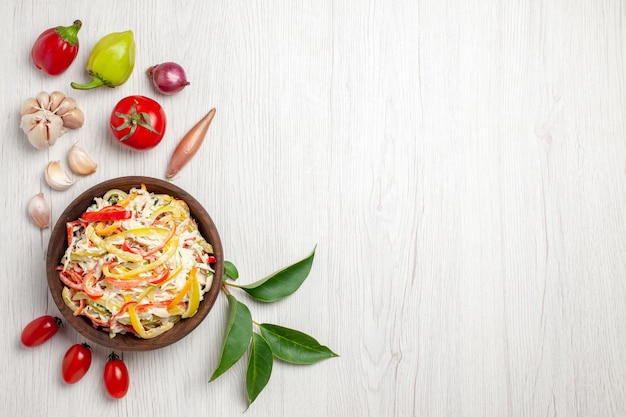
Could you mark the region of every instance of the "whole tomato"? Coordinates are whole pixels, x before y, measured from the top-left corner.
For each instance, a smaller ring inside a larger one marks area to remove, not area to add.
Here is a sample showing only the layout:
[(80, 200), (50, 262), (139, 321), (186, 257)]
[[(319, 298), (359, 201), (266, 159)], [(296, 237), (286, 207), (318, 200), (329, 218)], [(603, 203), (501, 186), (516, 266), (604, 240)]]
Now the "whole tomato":
[(45, 315), (35, 319), (26, 325), (21, 334), (21, 341), (24, 346), (29, 347), (35, 347), (41, 345), (55, 335), (62, 323), (60, 319), (49, 315)]
[(60, 26), (48, 29), (42, 33), (36, 40), (31, 51), (31, 57), (33, 62), (37, 69), (41, 70), (50, 75), (58, 75), (64, 72), (71, 64), (75, 59), (79, 50), (79, 42), (77, 34), (82, 25), (81, 20), (77, 20), (69, 27)]
[(92, 359), (91, 349), (89, 345), (85, 343), (81, 344), (75, 344), (70, 347), (63, 358), (62, 367), (62, 376), (64, 381), (69, 384), (73, 384), (77, 382), (86, 374), (90, 367)]
[(143, 151), (153, 148), (160, 143), (165, 133), (167, 124), (166, 115), (161, 105), (154, 100), (144, 96), (138, 95), (132, 95), (124, 98), (117, 103), (110, 116), (110, 129), (115, 139), (124, 145), (136, 150)]
[(127, 368), (124, 363), (114, 351), (109, 356), (109, 357), (104, 369), (104, 383), (107, 393), (114, 398), (121, 398), (125, 396), (129, 388), (129, 376)]

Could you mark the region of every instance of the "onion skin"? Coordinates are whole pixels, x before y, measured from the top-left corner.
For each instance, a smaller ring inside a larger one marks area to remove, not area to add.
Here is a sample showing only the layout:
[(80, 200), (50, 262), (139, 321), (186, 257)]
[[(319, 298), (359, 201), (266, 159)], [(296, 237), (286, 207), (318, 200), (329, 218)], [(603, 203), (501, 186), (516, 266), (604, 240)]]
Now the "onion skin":
[(173, 153), (168, 166), (166, 174), (167, 179), (173, 178), (193, 157), (197, 152), (203, 142), (216, 111), (214, 107), (194, 126), (185, 135), (178, 144)]
[(161, 93), (165, 95), (172, 95), (179, 92), (189, 85), (184, 69), (180, 65), (173, 62), (166, 62), (148, 68), (147, 73), (156, 89)]

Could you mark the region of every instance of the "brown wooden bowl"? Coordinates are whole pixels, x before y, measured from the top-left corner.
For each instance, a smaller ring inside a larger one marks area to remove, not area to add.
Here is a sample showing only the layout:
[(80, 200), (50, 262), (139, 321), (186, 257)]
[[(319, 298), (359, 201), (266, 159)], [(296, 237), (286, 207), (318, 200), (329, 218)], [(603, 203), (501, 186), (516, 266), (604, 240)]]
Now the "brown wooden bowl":
[[(223, 274), (223, 249), (218, 231), (210, 216), (198, 201), (188, 193), (169, 182), (151, 177), (130, 176), (111, 179), (91, 187), (76, 198), (61, 215), (51, 233), (46, 260), (47, 280), (52, 296), (66, 323), (92, 342), (118, 351), (147, 351), (161, 348), (176, 342), (184, 337), (197, 327), (208, 314), (214, 304), (219, 292)], [(67, 248), (67, 240), (66, 223), (75, 220), (92, 204), (95, 197), (103, 196), (109, 189), (119, 189), (127, 192), (132, 188), (139, 188), (143, 183), (149, 192), (165, 193), (185, 201), (190, 208), (191, 216), (196, 220), (200, 232), (212, 246), (216, 257), (214, 277), (209, 291), (205, 294), (196, 314), (175, 324), (172, 329), (152, 339), (142, 339), (132, 334), (119, 334), (111, 339), (107, 331), (94, 328), (89, 320), (81, 316), (74, 316), (72, 311), (62, 300), (62, 290), (64, 285), (59, 278), (59, 273), (56, 269)]]

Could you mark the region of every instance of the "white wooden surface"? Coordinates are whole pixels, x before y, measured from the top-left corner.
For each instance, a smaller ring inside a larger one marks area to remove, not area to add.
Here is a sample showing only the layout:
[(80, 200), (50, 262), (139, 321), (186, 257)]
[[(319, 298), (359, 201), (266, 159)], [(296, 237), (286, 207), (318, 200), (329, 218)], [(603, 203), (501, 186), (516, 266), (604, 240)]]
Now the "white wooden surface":
[[(60, 361), (67, 347), (83, 340), (70, 328), (39, 348), (28, 350), (19, 345), (20, 330), (32, 317), (57, 313), (45, 283), (44, 258), (50, 231), (39, 232), (25, 216), (28, 198), (41, 190), (52, 203), (53, 221), (76, 194), (100, 181), (122, 175), (148, 175), (163, 178), (168, 158), (181, 135), (213, 106), (218, 112), (202, 150), (174, 182), (203, 202), (220, 229), (227, 257), (238, 265), (243, 279), (252, 281), (303, 257), (317, 244), (317, 255), (311, 276), (296, 295), (275, 305), (250, 304), (255, 320), (278, 323), (310, 333), (342, 356), (307, 368), (277, 363), (270, 383), (246, 414), (252, 416), (626, 416), (626, 276), (624, 211), (626, 207), (625, 78), (626, 10), (620, 1), (440, 1), (205, 1), (53, 2), (9, 0), (1, 13), (0, 108), (5, 130), (1, 140), (2, 233), (1, 252), (2, 318), (0, 399), (5, 415), (64, 416), (240, 415), (245, 408), (243, 362), (213, 383), (206, 382), (217, 363), (227, 306), (222, 296), (203, 325), (180, 343), (151, 353), (124, 353), (132, 381), (128, 396), (117, 402), (106, 397), (100, 380), (107, 349), (96, 347), (92, 369), (76, 386), (65, 386), (60, 377)], [(18, 128), (20, 103), (40, 91), (62, 90), (75, 98), (86, 113), (86, 126), (63, 137), (50, 151), (36, 151)], [(113, 143), (107, 131), (108, 114), (118, 100), (134, 93), (158, 98), (169, 116), (165, 142), (146, 154), (127, 151)], [(83, 66), (94, 43), (105, 33), (133, 29), (138, 45), (135, 74), (120, 88), (79, 92), (69, 89), (69, 82), (87, 80)], [(70, 24), (77, 17), (83, 21), (80, 56), (67, 73), (55, 79), (35, 72), (28, 55), (33, 41), (47, 27)], [(42, 170), (49, 160), (62, 159), (73, 142), (82, 145), (100, 163), (98, 171), (64, 192), (51, 191), (43, 181)], [(185, 66), (192, 85), (178, 96), (157, 96), (142, 72), (149, 66), (169, 59)]]

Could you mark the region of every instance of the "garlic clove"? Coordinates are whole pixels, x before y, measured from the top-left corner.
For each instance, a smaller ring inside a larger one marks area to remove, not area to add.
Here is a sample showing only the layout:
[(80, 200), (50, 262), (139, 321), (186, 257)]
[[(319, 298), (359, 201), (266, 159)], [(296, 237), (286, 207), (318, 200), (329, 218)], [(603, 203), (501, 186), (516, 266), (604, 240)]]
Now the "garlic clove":
[(28, 98), (23, 102), (20, 110), (20, 114), (22, 115), (31, 114), (41, 110), (39, 107), (39, 104), (35, 98)]
[(29, 141), (36, 149), (44, 149), (51, 145), (48, 142), (48, 134), (45, 123), (37, 112), (36, 113), (24, 115), (21, 120), (20, 126), (27, 135)]
[(55, 91), (50, 94), (50, 111), (55, 112), (55, 111), (58, 107), (65, 97), (65, 96), (66, 95), (59, 91)]
[(54, 115), (46, 120), (47, 139), (49, 146), (52, 146), (60, 136), (61, 136), (68, 130), (63, 125), (63, 119)]
[(75, 108), (77, 108), (77, 104), (75, 100), (69, 97), (65, 97), (60, 103), (56, 109), (55, 110), (55, 114), (62, 116), (66, 114), (69, 111)]
[(28, 205), (28, 214), (32, 221), (41, 229), (46, 228), (50, 226), (50, 208), (43, 194), (44, 193), (39, 193), (32, 197)]
[(71, 169), (75, 174), (82, 175), (87, 175), (91, 174), (95, 172), (97, 168), (97, 164), (93, 161), (87, 152), (82, 148), (75, 144), (68, 150), (68, 163)]
[(74, 129), (82, 127), (84, 122), (84, 115), (82, 111), (77, 107), (68, 111), (61, 116), (63, 121), (63, 125), (67, 128)]
[(45, 179), (49, 186), (55, 190), (62, 191), (67, 189), (74, 183), (61, 166), (60, 161), (51, 161), (47, 166), (45, 170)]
[(27, 137), (29, 141), (35, 148), (40, 149), (44, 149), (50, 146), (50, 144), (46, 136), (48, 132), (47, 132), (45, 123), (41, 122), (35, 124), (35, 126), (27, 133)]
[(47, 92), (43, 91), (39, 93), (38, 93), (36, 97), (36, 101), (38, 102), (40, 108), (45, 110), (49, 110), (50, 108), (50, 96)]
[(35, 128), (37, 124), (41, 121), (41, 116), (40, 112), (38, 113), (34, 113), (24, 114), (21, 119), (20, 123), (20, 127), (24, 132), (28, 134), (31, 130)]

